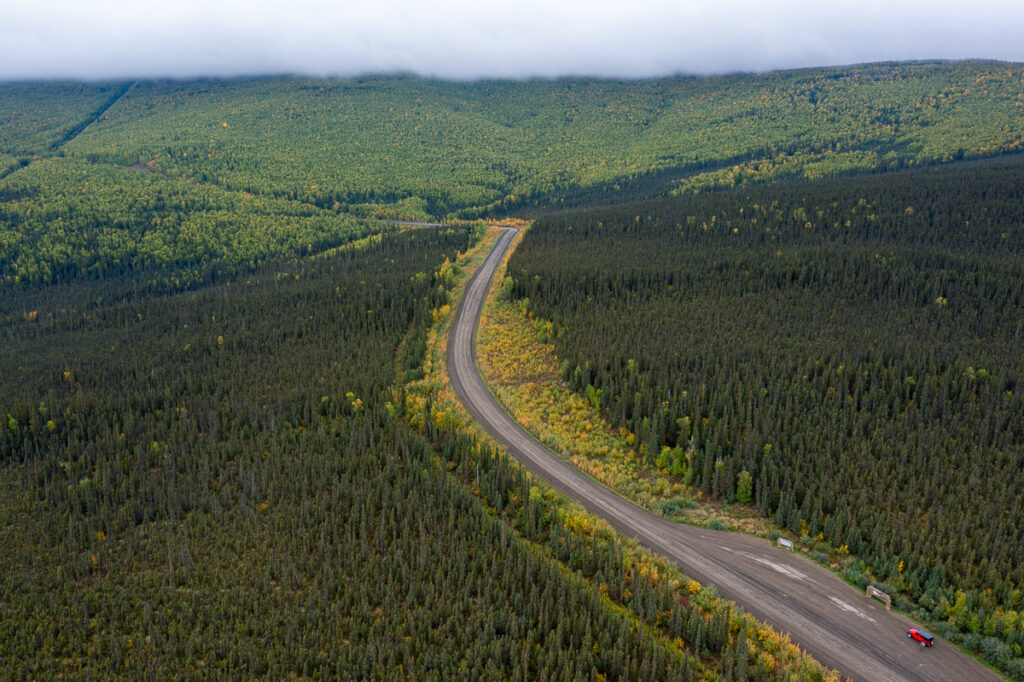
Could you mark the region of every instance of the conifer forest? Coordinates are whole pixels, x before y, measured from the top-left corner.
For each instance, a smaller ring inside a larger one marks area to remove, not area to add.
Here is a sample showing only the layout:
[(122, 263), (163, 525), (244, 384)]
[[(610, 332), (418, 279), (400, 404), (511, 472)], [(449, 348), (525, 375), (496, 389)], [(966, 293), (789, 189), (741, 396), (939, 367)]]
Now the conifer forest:
[(1024, 365), (1024, 163), (1015, 159), (980, 166), (768, 186), (564, 214), (539, 219), (509, 263), (514, 293), (537, 318), (551, 321), (566, 382), (596, 399), (614, 426), (631, 430), (647, 460), (714, 498), (753, 504), (777, 525), (858, 558), (846, 564), (847, 577), (863, 586), (871, 576), (951, 629), (969, 633), (968, 645), (986, 646), (1002, 658), (1020, 657), (1024, 636), (1019, 615), (1024, 567), (1021, 515), (1024, 510), (1024, 407), (1020, 387)]
[(870, 583), (893, 595), (894, 607), (1011, 679), (1024, 679), (1024, 68), (1000, 61), (886, 63), (710, 77), (449, 82), (408, 76), (0, 83), (0, 591), (0, 678), (9, 679), (795, 680), (841, 679), (788, 639), (556, 492), (453, 407), (441, 357), (460, 294), (502, 220), (525, 226), (502, 288), (545, 333), (561, 365), (559, 380), (597, 406), (614, 433), (630, 433), (638, 461), (671, 476), (691, 497), (748, 508), (861, 590)]

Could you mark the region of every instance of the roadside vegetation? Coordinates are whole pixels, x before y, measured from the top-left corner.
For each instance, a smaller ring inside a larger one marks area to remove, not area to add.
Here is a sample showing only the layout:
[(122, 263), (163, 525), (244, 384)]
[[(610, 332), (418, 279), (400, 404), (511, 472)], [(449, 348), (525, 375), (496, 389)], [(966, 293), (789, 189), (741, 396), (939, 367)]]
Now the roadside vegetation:
[(478, 365), (489, 387), (509, 413), (548, 447), (600, 482), (649, 511), (674, 520), (717, 528), (728, 527), (746, 532), (768, 536), (773, 530), (752, 507), (704, 495), (704, 491), (687, 486), (679, 476), (650, 462), (637, 451), (636, 434), (623, 427), (613, 428), (602, 411), (600, 397), (595, 391), (573, 391), (562, 377), (565, 372), (559, 365), (550, 321), (534, 319), (526, 301), (510, 299), (513, 280), (504, 276), (504, 266), (497, 274), (481, 317), (477, 340)]
[[(835, 673), (822, 667), (789, 640), (724, 599), (717, 597), (713, 586), (703, 586), (679, 572), (670, 562), (654, 555), (631, 540), (622, 538), (606, 523), (570, 501), (525, 470), (471, 420), (451, 390), (446, 368), (447, 341), (453, 317), (442, 307), (426, 337), (421, 356), (417, 354), (418, 344), (406, 343), (395, 366), (403, 368), (406, 382), (395, 394), (411, 424), (423, 433), (456, 432), (474, 441), (482, 456), (491, 458), (514, 483), (496, 491), (480, 482), (471, 462), (450, 463), (448, 468), (525, 538), (615, 609), (622, 609), (642, 629), (648, 629), (661, 639), (671, 656), (692, 656), (698, 661), (696, 679), (838, 679)], [(452, 284), (452, 305), (457, 302), (469, 277), (491, 249), (501, 231), (492, 229), (479, 245), (455, 263), (446, 263), (437, 275)], [(720, 643), (708, 648), (707, 639), (714, 628), (719, 632)]]
[(746, 505), (793, 534), (820, 560), (838, 562), (845, 577), (862, 586), (871, 581), (895, 596), (896, 605), (935, 623), (936, 630), (1020, 678), (1024, 640), (1021, 510), (1024, 407), (1020, 391), (1024, 266), (1021, 251), (1023, 163), (1008, 161), (962, 168), (803, 184), (786, 184), (548, 217), (536, 221), (509, 262), (509, 294), (556, 345), (560, 378), (601, 410), (613, 429), (623, 430), (643, 467), (654, 468), (687, 487), (690, 494)]

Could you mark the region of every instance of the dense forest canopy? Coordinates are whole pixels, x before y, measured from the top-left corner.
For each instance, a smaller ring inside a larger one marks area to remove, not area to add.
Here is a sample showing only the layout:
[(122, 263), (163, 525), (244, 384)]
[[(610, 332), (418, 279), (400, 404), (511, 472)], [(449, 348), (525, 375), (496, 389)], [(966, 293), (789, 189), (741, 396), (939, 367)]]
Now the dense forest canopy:
[(1024, 71), (1017, 65), (989, 63), (886, 65), (715, 78), (679, 78), (636, 82), (586, 81), (487, 82), (459, 84), (409, 78), (370, 78), (344, 82), (281, 80), (196, 84), (139, 83), (103, 120), (69, 145), (68, 152), (108, 162), (154, 161), (166, 172), (217, 182), (233, 188), (291, 196), (321, 204), (389, 204), (411, 197), (435, 216), (458, 210), (515, 206), (510, 197), (534, 197), (667, 169), (684, 169), (737, 160), (767, 163), (865, 169), (880, 165), (984, 155), (1020, 148), (1024, 117), (1020, 107)]
[[(380, 229), (378, 224), (352, 221), (359, 217), (410, 218), (472, 217), (722, 187), (773, 179), (816, 177), (1020, 151), (1024, 134), (1024, 66), (993, 62), (884, 64), (708, 78), (683, 77), (631, 82), (593, 80), (445, 82), (408, 77), (375, 77), (339, 81), (286, 78), (188, 82), (146, 81), (104, 84), (0, 84), (0, 283), (51, 282), (151, 266), (174, 266), (173, 281), (187, 282), (280, 255), (333, 247)], [(99, 230), (94, 227), (108, 213), (113, 218)]]
[(114, 164), (151, 163), (161, 173), (357, 211), (415, 211), (436, 216), (509, 210), (522, 202), (562, 201), (565, 193), (614, 184), (649, 180), (661, 190), (784, 176), (810, 176), (1002, 153), (1022, 148), (1022, 66), (988, 61), (955, 63), (883, 64), (707, 78), (686, 77), (630, 82), (592, 80), (445, 82), (405, 77), (377, 77), (338, 81), (280, 78), (237, 81), (137, 82), (107, 109), (109, 93), (124, 91), (125, 84), (98, 86), (50, 84), (0, 87), (0, 96), (14, 114), (0, 137), (0, 152), (23, 156), (50, 149), (96, 111), (98, 118), (65, 146), (62, 153)]
[(28, 156), (44, 154), (69, 139), (127, 90), (128, 84), (116, 83), (25, 83), (21, 84), (5, 84), (0, 87), (0, 150), (12, 156)]
[(183, 282), (197, 281), (213, 272), (250, 267), (269, 258), (286, 254), (313, 253), (380, 231), (380, 226), (293, 200), (259, 197), (181, 178), (160, 177), (150, 172), (71, 159), (46, 159), (12, 174), (0, 189), (0, 223), (8, 228), (0, 232), (0, 282), (54, 283), (140, 270), (160, 271), (162, 278)]
[(509, 460), (471, 438), (435, 426), (427, 405), (425, 430), (413, 430), (393, 401), (397, 367), (414, 374), (422, 357), (411, 352), (451, 285), (451, 260), (477, 237), (469, 228), (387, 232), (382, 239), (325, 257), (276, 259), (245, 275), (185, 292), (151, 292), (132, 276), (82, 281), (77, 286), (21, 287), (0, 303), (0, 408), (5, 416), (0, 441), (0, 586), (0, 675), (6, 678), (270, 677), (335, 676), (345, 679), (683, 679), (822, 679), (822, 669), (778, 639), (767, 643), (756, 625), (706, 589), (681, 587), (636, 564), (616, 540), (573, 531), (578, 520)]
[(1024, 163), (1019, 159), (978, 166), (816, 182), (782, 184), (559, 215), (538, 220), (510, 261), (513, 294), (538, 318), (551, 320), (567, 382), (597, 398), (614, 425), (633, 431), (645, 458), (713, 497), (751, 503), (782, 526), (821, 542), (825, 550), (856, 554), (864, 563), (848, 565), (848, 577), (861, 582), (874, 575), (886, 590), (914, 601), (951, 632), (969, 632), (968, 646), (982, 648), (1001, 666), (1024, 655), (1024, 534), (1024, 390)]

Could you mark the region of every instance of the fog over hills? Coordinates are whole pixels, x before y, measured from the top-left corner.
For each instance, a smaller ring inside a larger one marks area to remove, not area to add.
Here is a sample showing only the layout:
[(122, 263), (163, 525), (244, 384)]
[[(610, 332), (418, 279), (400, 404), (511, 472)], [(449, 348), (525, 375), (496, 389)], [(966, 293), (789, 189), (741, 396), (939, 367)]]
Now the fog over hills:
[(0, 81), (48, 78), (102, 79), (141, 77), (190, 77), (294, 73), (329, 77), (397, 71), (453, 79), (589, 76), (639, 78), (684, 73), (720, 73), (891, 60), (980, 58), (1023, 61), (1024, 45), (1018, 38), (1024, 25), (1024, 5), (1009, 0), (901, 2), (839, 0), (827, 3), (792, 1), (761, 3), (739, 0), (716, 2), (641, 0), (629, 3), (525, 0), (517, 3), (479, 3), (461, 0), (427, 3), (387, 0), (366, 4), (300, 0), (285, 4), (261, 0), (185, 0), (142, 4), (121, 0), (81, 3), (64, 0), (42, 0), (29, 3), (5, 3), (0, 9), (0, 40), (8, 56), (0, 62)]

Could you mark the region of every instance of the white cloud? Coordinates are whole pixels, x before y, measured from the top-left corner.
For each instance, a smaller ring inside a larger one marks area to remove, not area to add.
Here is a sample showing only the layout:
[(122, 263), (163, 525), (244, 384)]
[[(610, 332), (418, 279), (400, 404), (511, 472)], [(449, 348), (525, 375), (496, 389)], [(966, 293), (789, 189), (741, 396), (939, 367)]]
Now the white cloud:
[(425, 75), (458, 78), (590, 75), (630, 78), (684, 73), (715, 73), (887, 60), (946, 58), (991, 58), (1024, 62), (1024, 3), (997, 0), (966, 2), (803, 1), (671, 0), (471, 2), (467, 0), (436, 2), (389, 0), (358, 2), (235, 0), (103, 0), (96, 2), (60, 0), (11, 0), (0, 7), (0, 43), (4, 50), (0, 80), (39, 78), (183, 77), (283, 73), (344, 76), (370, 72), (410, 71)]

